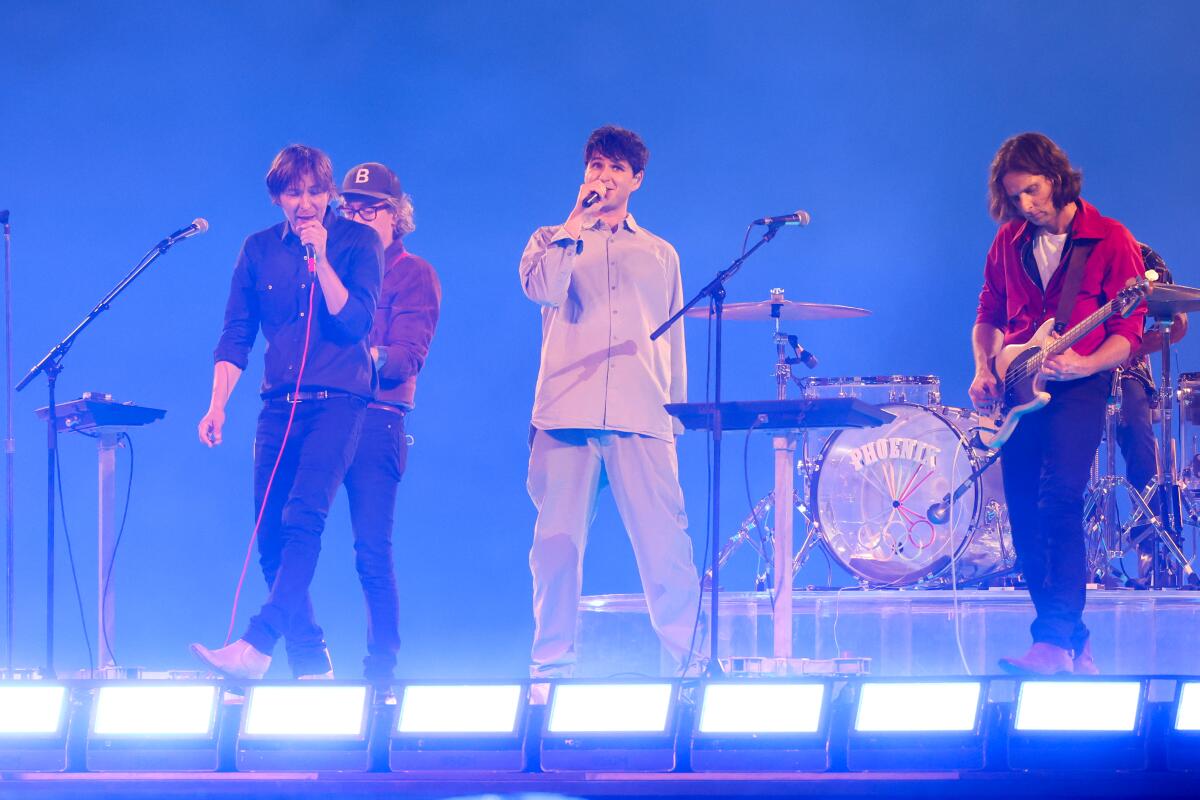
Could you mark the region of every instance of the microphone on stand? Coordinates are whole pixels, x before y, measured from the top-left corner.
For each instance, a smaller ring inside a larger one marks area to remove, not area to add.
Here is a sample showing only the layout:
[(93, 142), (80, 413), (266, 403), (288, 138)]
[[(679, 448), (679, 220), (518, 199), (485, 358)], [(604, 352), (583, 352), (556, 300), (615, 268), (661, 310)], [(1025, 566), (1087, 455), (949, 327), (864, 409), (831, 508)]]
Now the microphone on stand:
[(945, 525), (949, 518), (950, 503), (944, 501), (931, 504), (927, 510), (927, 519), (932, 523), (936, 525)]
[(168, 246), (172, 245), (179, 241), (207, 232), (209, 228), (209, 223), (203, 218), (196, 218), (191, 224), (174, 232), (167, 237), (166, 242)]
[[(796, 352), (796, 356), (795, 360), (803, 364), (809, 369), (815, 369), (818, 364), (818, 360), (812, 352), (807, 350), (799, 344), (796, 336), (792, 335), (788, 335), (788, 341), (791, 346)], [(788, 359), (789, 363), (794, 363), (793, 359)]]
[(775, 227), (784, 226), (807, 226), (811, 220), (811, 215), (807, 212), (802, 210), (798, 210), (794, 213), (775, 217), (765, 217), (754, 220), (751, 224)]

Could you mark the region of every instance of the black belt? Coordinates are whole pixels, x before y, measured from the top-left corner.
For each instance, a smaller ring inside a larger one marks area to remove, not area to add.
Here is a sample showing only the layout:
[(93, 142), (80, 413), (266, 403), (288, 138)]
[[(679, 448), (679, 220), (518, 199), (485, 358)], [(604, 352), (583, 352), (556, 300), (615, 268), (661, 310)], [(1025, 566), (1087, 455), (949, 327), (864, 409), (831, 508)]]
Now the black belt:
[(313, 401), (344, 397), (350, 397), (355, 396), (348, 392), (333, 390), (321, 390), (317, 391), (305, 391), (293, 392), (268, 398), (266, 402), (283, 403), (291, 404), (302, 402)]
[(397, 414), (404, 417), (407, 413), (407, 409), (399, 406), (387, 403), (375, 401), (373, 401), (367, 404), (369, 409), (381, 410)]

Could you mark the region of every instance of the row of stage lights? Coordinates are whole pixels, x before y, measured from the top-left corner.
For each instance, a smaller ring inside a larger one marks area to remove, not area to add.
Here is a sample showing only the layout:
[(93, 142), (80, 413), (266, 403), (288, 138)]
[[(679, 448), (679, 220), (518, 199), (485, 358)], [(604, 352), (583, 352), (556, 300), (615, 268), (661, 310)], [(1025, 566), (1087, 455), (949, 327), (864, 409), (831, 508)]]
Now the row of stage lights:
[[(370, 686), (346, 683), (248, 685), (243, 696), (226, 694), (217, 682), (0, 682), (0, 771), (192, 771), (363, 770), (385, 766), (394, 771), (589, 771), (756, 771), (1034, 769), (1138, 770), (1154, 767), (1155, 753), (1169, 770), (1200, 771), (1200, 679), (886, 679), (725, 680), (683, 685), (676, 681), (552, 682), (546, 706), (528, 705), (529, 683), (408, 683), (396, 686), (395, 704), (373, 702)], [(1150, 702), (1150, 681), (1174, 683), (1172, 702)]]

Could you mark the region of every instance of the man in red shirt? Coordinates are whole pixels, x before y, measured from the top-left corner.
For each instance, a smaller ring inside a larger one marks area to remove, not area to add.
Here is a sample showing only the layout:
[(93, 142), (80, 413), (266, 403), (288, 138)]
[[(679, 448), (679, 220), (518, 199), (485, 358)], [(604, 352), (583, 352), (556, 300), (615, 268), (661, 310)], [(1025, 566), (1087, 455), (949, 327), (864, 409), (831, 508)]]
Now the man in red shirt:
[[(1047, 406), (1023, 418), (1000, 454), (1014, 547), (1037, 615), (1031, 629), (1034, 644), (1023, 657), (1001, 659), (1000, 666), (1011, 673), (1097, 673), (1083, 620), (1087, 568), (1082, 520), (1083, 496), (1101, 435), (1112, 369), (1127, 359), (1141, 342), (1144, 305), (1127, 317), (1113, 316), (1076, 342), (1072, 349), (1045, 360), (1042, 368), (1051, 398)], [(1080, 198), (1081, 174), (1057, 145), (1040, 133), (1023, 133), (1004, 142), (991, 163), (990, 212), (1001, 225), (987, 255), (983, 285), (972, 337), (975, 373), (969, 392), (977, 407), (991, 406), (1003, 393), (993, 370), (994, 359), (1004, 345), (1026, 343), (1043, 322), (1056, 314), (1073, 248), (1090, 247), (1068, 323), (1059, 334), (1080, 322), (1144, 272), (1137, 244), (1127, 229)]]

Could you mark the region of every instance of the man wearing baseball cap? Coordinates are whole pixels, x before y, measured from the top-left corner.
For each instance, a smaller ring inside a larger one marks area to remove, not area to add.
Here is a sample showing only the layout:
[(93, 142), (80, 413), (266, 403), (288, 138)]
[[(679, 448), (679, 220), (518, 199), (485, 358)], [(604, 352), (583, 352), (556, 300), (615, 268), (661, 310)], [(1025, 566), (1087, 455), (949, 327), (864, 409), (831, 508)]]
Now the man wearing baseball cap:
[(406, 251), (402, 238), (414, 230), (412, 203), (395, 174), (383, 164), (368, 161), (349, 170), (342, 181), (340, 214), (375, 229), (385, 249), (385, 269), (380, 297), (369, 338), (370, 351), (380, 378), (375, 400), (369, 404), (356, 455), (344, 481), (349, 501), (356, 555), (356, 566), (366, 601), (368, 616), (368, 653), (364, 661), (364, 677), (379, 686), (391, 682), (399, 646), (398, 599), (391, 543), (396, 493), (408, 459), (404, 418), (413, 409), (417, 376), (426, 359), (439, 315), (441, 292), (437, 273), (427, 261)]

